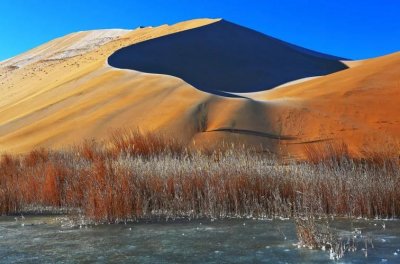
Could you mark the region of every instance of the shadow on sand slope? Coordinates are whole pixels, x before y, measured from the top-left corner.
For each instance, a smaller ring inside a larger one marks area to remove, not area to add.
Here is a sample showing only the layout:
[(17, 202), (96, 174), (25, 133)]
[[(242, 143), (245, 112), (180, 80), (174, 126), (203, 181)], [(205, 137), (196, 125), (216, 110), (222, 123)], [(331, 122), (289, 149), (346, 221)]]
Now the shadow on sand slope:
[(131, 69), (143, 72), (172, 75), (180, 78), (202, 91), (219, 95), (234, 96), (229, 93), (243, 93), (267, 90), (287, 82), (307, 77), (325, 75), (348, 68), (338, 58), (319, 53), (296, 46), (290, 44), (238, 25), (226, 21), (221, 19), (220, 21), (201, 27), (169, 35), (146, 41), (123, 48), (117, 51), (108, 58), (108, 63), (115, 68)]

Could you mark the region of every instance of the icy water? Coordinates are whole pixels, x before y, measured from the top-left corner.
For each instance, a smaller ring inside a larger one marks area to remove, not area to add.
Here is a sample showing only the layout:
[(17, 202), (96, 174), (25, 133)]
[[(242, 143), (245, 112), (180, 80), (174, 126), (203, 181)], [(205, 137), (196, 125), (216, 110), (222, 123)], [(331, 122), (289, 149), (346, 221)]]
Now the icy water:
[(139, 223), (106, 225), (72, 226), (68, 218), (51, 216), (47, 217), (34, 217), (30, 216), (23, 219), (11, 217), (0, 217), (0, 263), (186, 263), (400, 263), (400, 221), (367, 221), (363, 220), (335, 222), (335, 226), (344, 233), (358, 227), (362, 234), (367, 234), (372, 237), (374, 248), (368, 247), (368, 257), (365, 257), (364, 242), (360, 239), (357, 251), (346, 255), (339, 261), (330, 261), (328, 252), (301, 248), (297, 248), (296, 244), (295, 227), (292, 221), (286, 220), (244, 220), (192, 221)]

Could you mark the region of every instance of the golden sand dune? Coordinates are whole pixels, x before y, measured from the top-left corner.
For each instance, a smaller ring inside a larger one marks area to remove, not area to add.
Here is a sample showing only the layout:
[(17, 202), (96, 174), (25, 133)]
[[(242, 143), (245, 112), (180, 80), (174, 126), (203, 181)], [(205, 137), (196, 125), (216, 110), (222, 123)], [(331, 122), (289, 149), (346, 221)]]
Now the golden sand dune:
[(330, 139), (336, 141), (343, 141), (356, 153), (364, 149), (385, 148), (398, 143), (400, 132), (400, 52), (385, 56), (367, 60), (353, 68), (315, 79), (254, 95), (254, 100), (272, 101), (279, 100), (289, 102), (291, 106), (298, 105), (292, 113), (295, 117), (288, 115), (288, 122), (293, 122), (301, 125), (301, 129), (287, 129), (287, 133), (298, 131), (302, 142), (310, 142), (321, 139)]
[[(204, 19), (191, 21), (170, 26), (165, 25), (155, 28), (144, 28), (126, 32), (120, 30), (83, 32), (69, 35), (52, 41), (26, 53), (1, 63), (0, 68), (0, 91), (2, 95), (0, 102), (0, 151), (26, 151), (34, 147), (42, 146), (57, 147), (80, 141), (84, 138), (96, 138), (104, 136), (116, 127), (129, 126), (140, 126), (144, 129), (156, 129), (166, 123), (187, 118), (182, 116), (185, 106), (191, 106), (208, 95), (198, 92), (178, 79), (165, 76), (144, 74), (137, 72), (113, 69), (106, 64), (107, 59), (111, 53), (120, 48), (130, 44), (214, 22), (215, 20)], [(80, 50), (70, 56), (56, 57), (77, 46)]]
[(242, 94), (244, 98), (225, 97), (201, 91), (179, 78), (173, 76), (113, 68), (107, 64), (107, 60), (114, 52), (133, 44), (220, 22), (220, 20), (200, 19), (167, 26), (139, 28), (131, 31), (117, 30), (106, 30), (75, 33), (50, 42), (0, 64), (0, 151), (15, 152), (24, 152), (36, 147), (47, 147), (58, 148), (92, 138), (104, 138), (117, 128), (128, 127), (139, 127), (144, 131), (162, 131), (176, 137), (192, 146), (212, 146), (223, 141), (234, 141), (265, 146), (273, 151), (288, 150), (294, 154), (301, 154), (302, 145), (322, 140), (346, 141), (353, 149), (359, 149), (367, 140), (388, 139), (397, 139), (400, 134), (399, 78), (400, 54), (395, 54), (358, 63), (344, 63), (349, 69), (316, 78), (305, 79), (267, 91)]

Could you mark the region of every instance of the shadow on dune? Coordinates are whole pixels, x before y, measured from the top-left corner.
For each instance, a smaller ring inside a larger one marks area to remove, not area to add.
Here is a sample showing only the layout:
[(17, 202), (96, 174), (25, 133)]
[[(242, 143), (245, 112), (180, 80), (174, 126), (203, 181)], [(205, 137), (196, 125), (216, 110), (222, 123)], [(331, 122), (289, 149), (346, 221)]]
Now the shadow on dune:
[(198, 89), (206, 92), (224, 96), (236, 96), (229, 93), (242, 93), (266, 90), (291, 81), (307, 77), (325, 75), (348, 68), (340, 62), (340, 58), (311, 51), (276, 39), (247, 28), (222, 20), (217, 22), (201, 27), (157, 38), (132, 45), (118, 50), (108, 58), (109, 65), (117, 68), (137, 70), (143, 72), (172, 75), (180, 78)]
[(270, 133), (244, 129), (226, 128), (217, 128), (219, 129), (215, 129), (206, 131), (204, 132), (227, 132), (231, 133), (247, 135), (263, 137), (272, 139), (287, 140), (293, 140), (297, 138), (292, 136), (281, 135)]

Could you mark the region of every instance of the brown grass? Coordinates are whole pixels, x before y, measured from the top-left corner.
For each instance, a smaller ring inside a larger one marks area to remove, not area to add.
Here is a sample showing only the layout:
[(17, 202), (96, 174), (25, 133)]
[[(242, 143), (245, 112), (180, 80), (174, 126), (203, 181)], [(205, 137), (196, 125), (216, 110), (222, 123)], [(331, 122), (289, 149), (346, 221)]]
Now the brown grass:
[[(3, 155), (0, 160), (0, 214), (14, 214), (23, 212), (29, 208), (49, 207), (79, 209), (86, 217), (99, 222), (115, 222), (139, 219), (188, 217), (193, 218), (256, 217), (291, 217), (313, 211), (315, 215), (378, 217), (397, 217), (400, 213), (400, 167), (398, 162), (381, 162), (377, 163), (353, 160), (347, 155), (340, 156), (338, 151), (330, 146), (324, 147), (330, 151), (323, 159), (317, 159), (317, 155), (326, 150), (308, 150), (312, 163), (300, 162), (289, 164), (281, 164), (270, 155), (252, 150), (231, 148), (210, 153), (192, 152), (185, 150), (179, 143), (151, 134), (141, 134), (137, 131), (124, 131), (113, 134), (109, 142), (97, 143), (93, 141), (88, 141), (68, 151), (50, 151), (42, 149), (20, 156)], [(341, 146), (340, 151), (347, 149)]]
[(322, 142), (313, 143), (305, 145), (304, 150), (306, 160), (310, 163), (314, 164), (318, 164), (323, 163), (327, 165), (335, 166), (340, 165), (341, 161), (352, 159), (352, 155), (349, 150), (347, 146), (344, 142), (339, 143), (329, 141), (320, 143)]
[(164, 135), (157, 134), (150, 132), (142, 133), (137, 129), (119, 129), (112, 133), (110, 140), (110, 149), (112, 153), (116, 156), (121, 155), (126, 155), (135, 156), (140, 155), (146, 157), (168, 153), (169, 154), (181, 154), (184, 150), (183, 145), (172, 137), (168, 137)]

